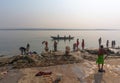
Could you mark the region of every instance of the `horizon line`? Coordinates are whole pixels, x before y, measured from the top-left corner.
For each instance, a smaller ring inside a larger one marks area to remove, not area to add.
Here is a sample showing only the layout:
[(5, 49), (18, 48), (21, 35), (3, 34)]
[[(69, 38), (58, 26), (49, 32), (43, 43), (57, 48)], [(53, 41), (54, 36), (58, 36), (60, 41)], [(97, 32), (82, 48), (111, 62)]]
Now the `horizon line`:
[(23, 29), (18, 28), (18, 29), (11, 28), (9, 29), (0, 29), (1, 30), (82, 30), (82, 31), (86, 30), (91, 31), (96, 30), (100, 31), (100, 30), (104, 31), (103, 30), (107, 31), (116, 30), (120, 30), (120, 29), (98, 29), (100, 28), (96, 29), (86, 29), (88, 28), (84, 29), (72, 29), (68, 28), (68, 29), (67, 28), (63, 29), (62, 27), (62, 29), (58, 28), (59, 29), (51, 28), (52, 29), (46, 28), (21, 28)]

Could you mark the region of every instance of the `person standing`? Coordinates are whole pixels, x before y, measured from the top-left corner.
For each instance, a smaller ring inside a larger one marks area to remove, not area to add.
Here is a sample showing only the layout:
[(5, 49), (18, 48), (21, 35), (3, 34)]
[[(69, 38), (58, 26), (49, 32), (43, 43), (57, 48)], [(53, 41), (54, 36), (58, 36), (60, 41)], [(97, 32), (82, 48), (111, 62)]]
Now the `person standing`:
[(113, 41), (111, 41), (111, 48), (113, 48)]
[(99, 48), (101, 45), (102, 41), (101, 36), (98, 40), (99, 44)]
[(107, 40), (106, 44), (106, 48), (110, 47), (109, 46), (109, 40)]
[(27, 43), (26, 48), (26, 54), (28, 55), (30, 47), (30, 45), (31, 44)]
[(114, 39), (114, 43), (113, 44), (115, 49), (116, 41)]
[(58, 44), (55, 40), (54, 42), (54, 51), (57, 51), (57, 44)]
[(79, 40), (78, 38), (76, 43), (77, 51), (78, 49), (79, 44)]
[(48, 46), (48, 42), (46, 40), (45, 43), (45, 50), (48, 51), (49, 50)]
[(45, 47), (48, 47), (48, 43), (49, 42), (45, 41)]
[(98, 57), (96, 62), (98, 65), (98, 70), (99, 72), (103, 72), (104, 70), (103, 71), (104, 61), (104, 56), (107, 52), (104, 50), (103, 45), (101, 45), (98, 52)]
[(59, 40), (59, 33), (57, 36)]
[(73, 46), (73, 50), (75, 53), (76, 49), (76, 43), (74, 43)]
[(116, 43), (114, 39), (111, 43), (111, 47), (114, 48), (115, 48)]
[(82, 50), (84, 50), (84, 45), (85, 47), (84, 40), (84, 39), (82, 39)]

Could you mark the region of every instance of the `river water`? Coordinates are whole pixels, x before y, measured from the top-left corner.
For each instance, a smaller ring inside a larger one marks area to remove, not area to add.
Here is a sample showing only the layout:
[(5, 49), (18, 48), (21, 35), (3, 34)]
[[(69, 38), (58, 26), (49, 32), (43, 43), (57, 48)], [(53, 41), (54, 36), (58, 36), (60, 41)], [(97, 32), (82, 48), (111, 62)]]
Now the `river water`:
[(80, 43), (79, 48), (81, 48), (81, 42), (83, 38), (85, 41), (85, 48), (98, 48), (98, 40), (101, 36), (102, 40), (102, 43), (105, 47), (106, 45), (106, 41), (109, 40), (109, 46), (111, 46), (111, 41), (114, 40), (116, 41), (116, 46), (117, 48), (120, 44), (120, 31), (115, 31), (117, 30), (113, 31), (109, 30), (108, 31), (100, 30), (101, 31), (97, 30), (92, 30), (94, 31), (90, 30), (91, 31), (87, 30), (82, 30), (84, 31), (78, 30), (0, 30), (0, 55), (2, 55), (2, 54), (11, 56), (20, 54), (19, 47), (23, 46), (26, 47), (26, 44), (29, 43), (30, 45), (30, 50), (32, 51), (36, 51), (39, 55), (44, 49), (44, 44), (43, 46), (42, 41), (48, 41), (48, 45), (50, 50), (53, 50), (53, 39), (52, 41), (51, 36), (57, 36), (59, 33), (59, 36), (68, 36), (70, 35), (74, 37), (74, 39), (70, 41), (68, 40), (64, 41), (64, 40), (57, 41), (58, 43), (58, 50), (64, 51), (65, 50), (65, 46), (70, 46), (72, 51), (73, 45), (73, 43), (75, 43), (77, 38), (78, 40), (79, 38)]

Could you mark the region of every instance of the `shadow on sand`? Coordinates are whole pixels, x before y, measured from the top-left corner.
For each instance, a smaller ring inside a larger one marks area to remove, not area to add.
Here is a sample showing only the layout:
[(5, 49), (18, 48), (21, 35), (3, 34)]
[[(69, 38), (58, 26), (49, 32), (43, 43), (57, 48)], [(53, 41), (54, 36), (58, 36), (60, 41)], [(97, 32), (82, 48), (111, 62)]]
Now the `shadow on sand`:
[(103, 74), (105, 73), (96, 72), (98, 73), (94, 74), (94, 83), (106, 83), (103, 79)]

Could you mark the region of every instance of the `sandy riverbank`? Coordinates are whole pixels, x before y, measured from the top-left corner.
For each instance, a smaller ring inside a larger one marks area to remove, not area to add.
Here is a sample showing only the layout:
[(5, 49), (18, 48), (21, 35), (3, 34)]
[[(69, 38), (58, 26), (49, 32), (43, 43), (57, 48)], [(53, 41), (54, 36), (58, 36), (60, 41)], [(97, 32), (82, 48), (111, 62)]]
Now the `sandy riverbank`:
[[(108, 60), (105, 62), (105, 64), (106, 62), (105, 67), (106, 72), (104, 73), (99, 73), (97, 70), (97, 66), (95, 62), (87, 61), (83, 62), (85, 63), (70, 64), (66, 65), (62, 65), (46, 67), (31, 68), (27, 68), (19, 70), (25, 75), (19, 80), (19, 82), (17, 83), (53, 83), (57, 77), (62, 76), (61, 81), (58, 83), (119, 83), (120, 79), (119, 80), (120, 76), (120, 64), (118, 63), (120, 60), (120, 59), (110, 59), (112, 60)], [(52, 73), (52, 75), (48, 76), (36, 76), (34, 75), (40, 71), (51, 71)]]
[[(48, 53), (48, 56), (50, 57), (44, 56), (42, 56), (42, 58), (36, 55), (31, 56), (26, 58), (26, 57), (21, 56), (16, 58), (17, 57), (11, 58), (1, 58), (1, 64), (2, 64), (0, 68), (0, 83), (118, 83), (120, 80), (120, 63), (119, 65), (120, 60), (119, 56), (110, 56), (105, 60), (105, 64), (104, 67), (106, 71), (105, 73), (99, 73), (97, 70), (97, 65), (95, 61), (96, 60), (96, 56), (97, 55), (84, 52), (85, 53), (79, 52), (74, 52), (76, 53), (71, 53), (71, 55), (69, 56), (64, 56), (64, 57), (56, 53), (53, 57), (53, 53), (52, 55)], [(53, 73), (49, 75), (35, 76), (39, 71), (44, 72), (51, 72)], [(49, 60), (48, 62), (45, 60)], [(12, 64), (8, 64), (12, 62)], [(56, 82), (56, 80), (58, 81), (60, 82)], [(33, 61), (33, 62), (31, 61), (32, 59)], [(39, 62), (40, 64), (37, 63)], [(47, 66), (42, 66), (45, 65)], [(30, 62), (30, 66), (29, 64)], [(3, 60), (4, 59), (6, 60)], [(4, 63), (6, 64), (3, 64)], [(12, 67), (14, 68), (11, 68)]]
[[(97, 70), (97, 66), (95, 62), (91, 61), (84, 60), (86, 61), (82, 63), (69, 64), (63, 65), (52, 66), (46, 67), (34, 67), (30, 68), (16, 69), (18, 70), (14, 69), (13, 69), (9, 71), (8, 72), (4, 77), (4, 78), (0, 80), (0, 83), (55, 83), (55, 80), (59, 78), (59, 77), (61, 78), (60, 82), (57, 83), (119, 83), (120, 79), (119, 80), (120, 76), (120, 64), (117, 62), (120, 62), (120, 59), (109, 59), (111, 60), (106, 60), (105, 62), (104, 69), (107, 71), (104, 73), (99, 73)], [(46, 72), (52, 72), (52, 74), (51, 75), (35, 76), (36, 74), (37, 73), (41, 71)]]

